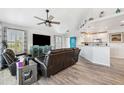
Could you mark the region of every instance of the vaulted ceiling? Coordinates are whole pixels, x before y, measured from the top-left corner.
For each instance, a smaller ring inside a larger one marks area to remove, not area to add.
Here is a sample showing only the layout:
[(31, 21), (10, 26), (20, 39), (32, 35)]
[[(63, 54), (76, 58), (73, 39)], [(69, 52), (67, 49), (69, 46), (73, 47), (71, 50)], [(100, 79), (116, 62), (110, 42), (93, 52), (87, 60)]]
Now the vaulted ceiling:
[[(46, 18), (46, 14), (45, 10), (47, 9), (33, 8), (1, 8), (0, 11), (0, 21), (6, 22), (7, 23), (16, 24), (21, 26), (25, 26), (33, 28), (37, 28), (39, 29), (45, 26), (43, 25), (35, 25), (40, 22), (42, 22), (34, 18), (34, 16), (43, 17), (41, 18)], [(51, 9), (50, 8), (50, 12), (49, 14), (54, 16), (55, 18), (53, 20), (59, 21), (62, 23), (59, 25), (53, 25), (53, 28), (58, 32), (62, 33), (67, 31), (68, 30), (73, 31), (77, 31), (78, 28), (79, 30), (79, 26), (81, 21), (85, 16), (89, 9), (70, 8), (70, 9), (59, 8), (53, 9), (55, 8)]]
[[(97, 18), (99, 15), (100, 11), (106, 11), (104, 12), (108, 15), (110, 15), (115, 12), (115, 9), (104, 9), (106, 8), (101, 9), (85, 8), (49, 8), (50, 12), (49, 14), (54, 16), (55, 18), (52, 20), (59, 21), (62, 23), (59, 25), (54, 25), (52, 26), (55, 30), (56, 31), (60, 33), (64, 33), (68, 30), (73, 33), (79, 30), (80, 24), (81, 24), (83, 20), (88, 19), (90, 17)], [(36, 29), (38, 28), (39, 29), (44, 27), (46, 25), (35, 25), (40, 22), (41, 22), (41, 21), (34, 18), (34, 16), (43, 17), (41, 18), (46, 18), (46, 14), (45, 10), (47, 9), (43, 8), (0, 8), (0, 21), (6, 22), (7, 23), (14, 24), (27, 27), (32, 28), (36, 28)]]

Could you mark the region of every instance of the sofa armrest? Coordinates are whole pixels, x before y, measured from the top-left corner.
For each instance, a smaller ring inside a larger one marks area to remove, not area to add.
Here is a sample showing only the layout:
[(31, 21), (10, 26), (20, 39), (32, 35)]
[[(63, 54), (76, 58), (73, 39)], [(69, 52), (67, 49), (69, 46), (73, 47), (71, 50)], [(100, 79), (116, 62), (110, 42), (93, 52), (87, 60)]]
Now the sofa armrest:
[(13, 64), (8, 65), (9, 67), (9, 69), (11, 73), (11, 75), (15, 76), (16, 74), (16, 62), (11, 63)]
[(18, 56), (27, 55), (27, 53), (20, 53), (15, 55), (17, 56), (18, 58)]
[(43, 76), (47, 77), (47, 68), (45, 64), (37, 58), (34, 58), (34, 60), (38, 63), (39, 63), (41, 71), (42, 71), (43, 75)]

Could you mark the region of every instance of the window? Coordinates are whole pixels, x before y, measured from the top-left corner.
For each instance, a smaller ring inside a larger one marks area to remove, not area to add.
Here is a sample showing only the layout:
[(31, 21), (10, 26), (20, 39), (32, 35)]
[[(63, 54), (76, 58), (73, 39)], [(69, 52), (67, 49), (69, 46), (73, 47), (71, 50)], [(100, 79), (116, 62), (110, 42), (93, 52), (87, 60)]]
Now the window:
[(24, 31), (17, 30), (13, 29), (7, 29), (7, 40), (8, 48), (10, 48), (14, 50), (16, 54), (17, 53), (21, 53), (24, 52), (24, 35), (25, 35)]
[(54, 38), (55, 49), (59, 49), (62, 48), (62, 36), (59, 36), (55, 35)]

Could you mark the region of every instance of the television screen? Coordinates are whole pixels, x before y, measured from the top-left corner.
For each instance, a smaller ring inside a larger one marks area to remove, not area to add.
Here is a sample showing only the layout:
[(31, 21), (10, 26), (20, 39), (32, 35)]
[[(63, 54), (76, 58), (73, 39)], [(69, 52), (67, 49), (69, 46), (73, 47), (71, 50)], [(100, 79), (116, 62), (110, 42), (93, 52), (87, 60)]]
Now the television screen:
[(38, 45), (42, 46), (46, 45), (50, 45), (50, 36), (43, 35), (37, 34), (33, 34), (33, 45)]

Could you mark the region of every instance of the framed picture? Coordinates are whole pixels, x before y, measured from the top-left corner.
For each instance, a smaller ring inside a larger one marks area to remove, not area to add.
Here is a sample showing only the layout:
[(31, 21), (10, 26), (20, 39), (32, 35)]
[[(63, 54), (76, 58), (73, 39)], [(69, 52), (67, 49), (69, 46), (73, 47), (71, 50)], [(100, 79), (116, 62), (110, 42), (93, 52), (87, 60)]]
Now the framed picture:
[(110, 33), (110, 37), (109, 35), (110, 39), (110, 43), (122, 43), (124, 40), (123, 41), (124, 37), (124, 36), (123, 32), (120, 32), (116, 33)]

